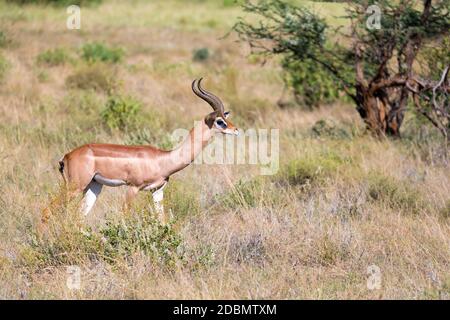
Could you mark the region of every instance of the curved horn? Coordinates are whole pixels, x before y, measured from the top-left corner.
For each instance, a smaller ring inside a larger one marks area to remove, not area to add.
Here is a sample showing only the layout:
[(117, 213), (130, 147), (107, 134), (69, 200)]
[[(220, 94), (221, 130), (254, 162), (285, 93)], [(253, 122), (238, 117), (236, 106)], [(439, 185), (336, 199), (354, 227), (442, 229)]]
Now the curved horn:
[(207, 91), (201, 87), (201, 82), (203, 79), (204, 78), (200, 78), (198, 82), (198, 87), (200, 91), (204, 94), (209, 96), (219, 107), (222, 114), (224, 113), (224, 106), (221, 100), (217, 96), (212, 93)]
[(220, 99), (211, 93), (208, 92), (201, 88), (200, 84), (203, 78), (199, 78), (201, 79), (197, 79), (192, 82), (192, 89), (195, 94), (199, 97), (207, 102), (212, 107), (214, 111), (218, 111), (222, 113), (223, 113), (224, 108), (222, 103)]

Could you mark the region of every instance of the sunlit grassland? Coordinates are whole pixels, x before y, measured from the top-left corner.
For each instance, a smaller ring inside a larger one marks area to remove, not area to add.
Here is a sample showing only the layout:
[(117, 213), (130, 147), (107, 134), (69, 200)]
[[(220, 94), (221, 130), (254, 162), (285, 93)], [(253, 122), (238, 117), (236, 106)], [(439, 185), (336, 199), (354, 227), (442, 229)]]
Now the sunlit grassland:
[[(120, 27), (136, 28), (141, 27), (163, 27), (172, 29), (204, 32), (219, 31), (227, 31), (235, 24), (237, 17), (252, 17), (251, 13), (244, 13), (238, 5), (229, 1), (213, 0), (185, 2), (181, 0), (155, 1), (144, 1), (140, 0), (126, 1), (111, 0), (99, 5), (82, 7), (83, 23), (83, 31), (91, 31), (103, 26), (111, 28)], [(36, 27), (43, 23), (43, 28), (58, 22), (64, 23), (68, 15), (62, 7), (28, 5), (26, 10), (1, 0), (0, 5), (0, 19), (13, 22), (28, 21), (34, 21), (29, 27)], [(345, 8), (342, 4), (297, 0), (291, 2), (305, 5), (313, 11), (326, 19), (332, 24), (344, 24)]]
[[(282, 109), (276, 105), (283, 92), (283, 82), (277, 62), (250, 55), (247, 46), (236, 42), (234, 36), (223, 37), (242, 13), (238, 6), (226, 5), (221, 1), (105, 1), (101, 5), (82, 9), (82, 30), (73, 32), (65, 28), (66, 8), (33, 6), (19, 7), (0, 1), (0, 30), (4, 30), (8, 41), (0, 51), (8, 65), (0, 90), (0, 298), (232, 298), (289, 298), (356, 299), (367, 298), (448, 299), (450, 284), (450, 176), (447, 163), (431, 129), (417, 129), (415, 119), (408, 119), (402, 141), (378, 140), (367, 134), (353, 106), (344, 101), (309, 112), (296, 105)], [(175, 217), (168, 229), (152, 219), (151, 196), (142, 192), (131, 212), (124, 213), (121, 206), (125, 189), (106, 187), (92, 213), (85, 220), (78, 215), (74, 204), (56, 209), (46, 232), (39, 229), (41, 211), (59, 192), (60, 179), (56, 162), (65, 152), (83, 143), (100, 142), (155, 145), (164, 148), (171, 148), (170, 133), (177, 128), (188, 129), (211, 110), (209, 106), (194, 96), (190, 88), (191, 80), (205, 76), (205, 86), (223, 99), (234, 123), (242, 129), (280, 128), (280, 170), (272, 176), (261, 176), (258, 166), (193, 165), (172, 177), (166, 192), (165, 206)], [(129, 112), (123, 124), (120, 116), (106, 107), (118, 100), (132, 106), (137, 101), (140, 107), (136, 114)], [(81, 290), (70, 290), (66, 285), (68, 265), (80, 266), (82, 273)], [(309, 3), (330, 20), (344, 12), (341, 4)], [(380, 267), (382, 280), (381, 289), (369, 290), (367, 268), (372, 265)], [(84, 54), (83, 46), (94, 42), (104, 44), (101, 50)], [(206, 47), (210, 55), (203, 61), (194, 61), (194, 52)], [(326, 131), (316, 124), (325, 119)], [(117, 58), (116, 48), (123, 49), (123, 55)]]

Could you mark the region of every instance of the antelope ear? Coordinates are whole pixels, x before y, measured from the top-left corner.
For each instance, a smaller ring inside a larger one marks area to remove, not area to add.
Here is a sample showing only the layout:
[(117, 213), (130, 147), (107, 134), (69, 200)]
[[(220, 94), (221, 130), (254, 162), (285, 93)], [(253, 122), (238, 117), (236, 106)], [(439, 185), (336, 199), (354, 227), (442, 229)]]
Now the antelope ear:
[(230, 111), (226, 111), (225, 113), (224, 111), (224, 116), (226, 120), (229, 116), (230, 115)]

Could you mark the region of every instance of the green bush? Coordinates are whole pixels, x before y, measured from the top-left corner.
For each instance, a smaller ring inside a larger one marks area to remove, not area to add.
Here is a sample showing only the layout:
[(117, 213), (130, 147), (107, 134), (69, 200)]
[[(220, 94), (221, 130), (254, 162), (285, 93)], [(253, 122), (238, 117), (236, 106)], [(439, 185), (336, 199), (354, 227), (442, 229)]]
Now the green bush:
[(41, 53), (37, 56), (37, 63), (41, 65), (54, 66), (62, 65), (70, 61), (71, 60), (70, 56), (65, 49), (61, 48), (54, 48), (56, 49), (51, 49)]
[(5, 80), (6, 74), (10, 67), (10, 65), (8, 61), (7, 61), (0, 52), (0, 83), (1, 83)]
[(109, 97), (105, 107), (101, 113), (101, 117), (105, 125), (111, 130), (116, 129), (124, 131), (131, 128), (135, 128), (138, 121), (138, 114), (142, 106), (140, 102), (129, 96), (116, 95)]
[(103, 64), (98, 63), (88, 66), (84, 66), (75, 71), (75, 73), (66, 78), (66, 84), (69, 88), (78, 89), (92, 89), (98, 91), (104, 91), (108, 93), (112, 93), (119, 87), (119, 83), (117, 77), (112, 70)]
[(339, 89), (331, 75), (321, 66), (308, 59), (302, 60), (297, 60), (283, 59), (282, 66), (284, 73), (284, 80), (287, 86), (292, 89), (295, 98), (298, 104), (302, 104), (310, 108), (318, 107), (322, 104), (331, 103), (339, 99), (340, 92)]
[(182, 240), (170, 224), (165, 225), (161, 223), (146, 210), (140, 209), (118, 222), (108, 222), (105, 227), (100, 230), (103, 241), (103, 256), (109, 262), (113, 262), (119, 259), (125, 259), (136, 252), (141, 252), (155, 260), (155, 262), (170, 266), (178, 260), (182, 258), (181, 248)]
[(84, 45), (81, 49), (81, 57), (86, 61), (90, 63), (97, 62), (104, 62), (117, 63), (121, 61), (125, 51), (121, 48), (112, 48), (105, 45), (97, 42), (92, 43), (88, 43)]
[(199, 62), (203, 62), (209, 59), (210, 55), (208, 48), (200, 48), (202, 49), (198, 49), (194, 50), (193, 55), (193, 61)]
[(177, 261), (183, 259), (183, 253), (181, 249), (182, 240), (171, 225), (163, 225), (145, 209), (139, 209), (125, 216), (119, 221), (108, 220), (105, 225), (97, 232), (85, 227), (81, 221), (76, 210), (72, 207), (68, 210), (60, 209), (49, 223), (47, 233), (41, 234), (30, 231), (31, 235), (28, 242), (21, 247), (20, 263), (29, 268), (39, 269), (51, 266), (61, 266), (81, 264), (91, 261), (104, 261), (111, 264), (121, 261), (127, 261), (134, 253), (140, 253), (149, 257), (153, 262), (170, 267)]

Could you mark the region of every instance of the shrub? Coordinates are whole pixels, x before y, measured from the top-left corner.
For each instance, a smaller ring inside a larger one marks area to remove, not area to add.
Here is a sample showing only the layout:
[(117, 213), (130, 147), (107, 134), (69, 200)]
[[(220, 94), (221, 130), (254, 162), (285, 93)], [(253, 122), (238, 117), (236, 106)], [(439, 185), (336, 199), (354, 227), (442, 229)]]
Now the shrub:
[(53, 66), (63, 65), (71, 60), (69, 55), (65, 49), (61, 48), (57, 48), (55, 49), (47, 50), (47, 51), (40, 53), (37, 57), (37, 63), (42, 65)]
[(181, 248), (182, 240), (180, 236), (176, 233), (171, 224), (164, 225), (159, 222), (159, 220), (151, 216), (145, 209), (138, 209), (137, 211), (118, 222), (108, 222), (105, 227), (100, 230), (100, 233), (103, 237), (103, 255), (108, 262), (113, 262), (117, 259), (127, 258), (136, 252), (141, 252), (155, 260), (155, 262), (170, 266), (174, 264), (177, 260), (182, 258)]
[(122, 130), (126, 130), (135, 127), (138, 121), (138, 114), (141, 109), (141, 103), (135, 99), (129, 96), (114, 95), (114, 96), (109, 97), (105, 107), (101, 113), (101, 117), (105, 125), (111, 130), (115, 129)]
[(28, 242), (21, 249), (21, 263), (27, 267), (39, 269), (51, 266), (61, 266), (85, 263), (91, 261), (104, 261), (111, 264), (121, 261), (127, 261), (134, 253), (140, 253), (149, 257), (154, 262), (170, 267), (179, 259), (183, 258), (181, 247), (182, 241), (171, 225), (163, 225), (155, 218), (151, 216), (147, 210), (139, 209), (117, 222), (110, 220), (97, 232), (84, 227), (77, 212), (73, 207), (66, 211), (61, 206), (58, 212), (53, 215), (46, 234), (44, 235), (33, 232)]
[(287, 86), (291, 88), (297, 103), (302, 104), (310, 108), (318, 107), (322, 104), (331, 103), (339, 99), (340, 92), (339, 88), (335, 83), (335, 79), (321, 66), (308, 59), (299, 61), (284, 59), (282, 63), (282, 67), (284, 72), (284, 80)]
[(9, 62), (0, 53), (0, 82), (1, 84), (4, 80), (6, 76), (7, 71), (9, 70), (10, 66)]
[(193, 55), (193, 61), (199, 62), (203, 62), (209, 59), (210, 55), (208, 48), (200, 48), (202, 49), (198, 49), (194, 50)]
[(110, 93), (114, 91), (118, 88), (119, 84), (117, 78), (109, 68), (102, 64), (96, 64), (89, 66), (85, 66), (79, 69), (73, 74), (66, 78), (66, 84), (69, 88), (84, 89), (91, 89), (99, 91), (104, 91)]
[(84, 60), (90, 63), (102, 61), (100, 62), (106, 62), (117, 63), (121, 61), (123, 57), (124, 53), (123, 49), (119, 48), (111, 48), (101, 43), (95, 42), (83, 45), (81, 49), (81, 55)]

